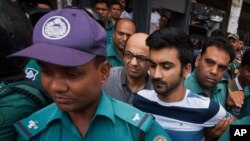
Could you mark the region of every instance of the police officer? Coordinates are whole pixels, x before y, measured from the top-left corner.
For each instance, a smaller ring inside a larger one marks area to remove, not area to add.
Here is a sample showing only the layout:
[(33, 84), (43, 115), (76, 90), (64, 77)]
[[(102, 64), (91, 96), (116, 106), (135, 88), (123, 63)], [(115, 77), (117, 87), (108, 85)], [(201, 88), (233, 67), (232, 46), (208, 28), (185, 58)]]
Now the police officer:
[(5, 57), (13, 53), (26, 47), (31, 44), (32, 34), (32, 25), (18, 7), (9, 1), (1, 1), (0, 4), (0, 68), (0, 141), (12, 141), (16, 139), (16, 131), (13, 125), (16, 122), (29, 115), (39, 109), (47, 105), (49, 105), (39, 90), (32, 86), (27, 84), (24, 84), (25, 76), (23, 72), (22, 66), (24, 66), (26, 62), (26, 59), (14, 58), (7, 58)]
[(109, 76), (110, 66), (106, 60), (106, 34), (105, 29), (92, 18), (87, 13), (80, 9), (70, 8), (66, 8), (50, 12), (41, 18), (35, 26), (33, 34), (33, 45), (10, 56), (19, 56), (37, 59), (38, 63), (41, 67), (41, 83), (48, 92), (55, 102), (47, 107), (16, 123), (15, 126), (19, 135), (18, 140), (31, 140), (44, 141), (48, 140), (63, 141), (78, 141), (76, 140), (95, 141), (105, 140), (114, 141), (121, 140), (132, 141), (136, 141), (143, 138), (147, 141), (158, 140), (171, 140), (168, 135), (156, 121), (149, 115), (131, 106), (118, 101), (106, 95), (102, 88), (102, 84), (107, 81)]

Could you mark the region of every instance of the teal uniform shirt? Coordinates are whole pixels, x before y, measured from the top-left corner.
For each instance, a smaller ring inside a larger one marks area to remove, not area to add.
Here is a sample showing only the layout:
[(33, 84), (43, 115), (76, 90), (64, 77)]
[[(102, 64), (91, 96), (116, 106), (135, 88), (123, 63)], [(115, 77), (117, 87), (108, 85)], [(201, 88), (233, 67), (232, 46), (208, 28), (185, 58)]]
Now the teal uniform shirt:
[(107, 46), (107, 59), (111, 66), (113, 67), (124, 66), (124, 64), (123, 60), (119, 55), (115, 48), (114, 44), (113, 44), (109, 46)]
[(240, 113), (238, 117), (239, 119), (245, 117), (246, 116), (250, 116), (250, 86), (245, 86), (244, 88), (244, 92), (245, 96), (244, 99), (244, 103), (240, 111)]
[[(17, 134), (13, 124), (22, 119), (28, 116), (36, 111), (40, 109), (44, 106), (48, 105), (48, 104), (40, 92), (40, 91), (32, 87), (23, 84), (14, 83), (9, 83), (7, 86), (7, 83), (1, 82), (0, 85), (0, 141), (11, 141), (16, 140), (16, 139)], [(36, 103), (34, 99), (30, 98), (22, 93), (17, 91), (12, 90), (9, 86), (14, 86), (14, 84), (15, 84), (16, 87), (19, 87), (29, 92), (30, 92), (30, 96), (38, 98), (40, 103)]]
[[(237, 113), (239, 114), (236, 115), (238, 119), (239, 119), (246, 116), (250, 116), (250, 86), (245, 86), (243, 89), (242, 87), (239, 83), (237, 86), (238, 78), (238, 76), (235, 77), (237, 78), (232, 79), (228, 79), (228, 83), (229, 81), (228, 85), (229, 91), (243, 91), (245, 96), (244, 97), (244, 103), (240, 109), (240, 111), (238, 107), (237, 110), (238, 108), (237, 112), (238, 111)], [(233, 109), (232, 107), (231, 109)]]
[(113, 43), (113, 37), (114, 27), (115, 27), (113, 23), (112, 24), (111, 19), (108, 20), (108, 25), (106, 29), (107, 37), (107, 46), (114, 44)]
[(106, 28), (107, 36), (107, 44), (106, 53), (107, 59), (111, 66), (114, 67), (120, 66), (124, 66), (124, 64), (123, 60), (119, 55), (115, 48), (113, 41), (113, 35), (115, 26), (114, 25), (111, 21), (111, 19), (109, 19), (108, 23), (108, 27)]
[[(250, 105), (250, 86), (246, 86), (245, 88), (244, 86), (244, 91), (245, 95), (244, 104), (242, 108), (241, 107), (240, 115), (238, 117), (239, 119), (234, 121), (234, 122), (231, 123), (231, 125), (250, 125), (250, 107), (249, 109)], [(229, 141), (230, 139), (230, 126), (219, 139), (218, 141)]]
[(144, 132), (145, 141), (152, 141), (156, 140), (161, 141), (167, 141), (171, 140), (167, 132), (163, 130), (161, 126), (154, 120), (152, 116), (141, 111), (129, 105), (114, 99), (110, 97), (103, 93), (96, 111), (95, 115), (91, 121), (85, 135), (81, 135), (76, 127), (72, 122), (68, 115), (57, 107), (54, 103), (49, 106), (16, 123), (15, 126), (19, 134), (18, 141), (28, 140), (45, 141), (139, 141), (140, 131)]
[[(214, 101), (219, 103), (220, 104), (226, 109), (226, 101), (228, 93), (227, 82), (228, 81), (223, 78), (212, 90), (212, 93), (210, 98)], [(194, 70), (185, 80), (184, 84), (186, 88), (190, 89), (193, 92), (203, 96), (208, 97), (205, 93), (204, 90), (198, 81), (196, 75), (196, 71)]]
[(36, 83), (41, 83), (40, 76), (41, 69), (39, 65), (38, 65), (36, 60), (34, 59), (30, 59), (24, 68), (24, 71), (26, 75), (25, 77), (32, 80), (33, 81), (38, 82)]

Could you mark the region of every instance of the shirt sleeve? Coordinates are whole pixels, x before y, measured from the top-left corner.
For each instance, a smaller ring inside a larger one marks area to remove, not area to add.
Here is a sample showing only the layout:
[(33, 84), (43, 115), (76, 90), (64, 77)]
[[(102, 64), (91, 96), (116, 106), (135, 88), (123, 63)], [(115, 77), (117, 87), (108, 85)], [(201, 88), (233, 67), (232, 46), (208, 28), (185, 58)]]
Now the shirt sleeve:
[[(232, 117), (232, 114), (231, 114), (224, 109), (220, 104), (219, 107), (217, 114), (216, 112), (213, 117), (206, 122), (204, 124), (205, 127), (210, 127), (214, 126), (218, 123), (224, 118), (228, 118)], [(217, 104), (219, 103), (215, 103), (213, 104)]]

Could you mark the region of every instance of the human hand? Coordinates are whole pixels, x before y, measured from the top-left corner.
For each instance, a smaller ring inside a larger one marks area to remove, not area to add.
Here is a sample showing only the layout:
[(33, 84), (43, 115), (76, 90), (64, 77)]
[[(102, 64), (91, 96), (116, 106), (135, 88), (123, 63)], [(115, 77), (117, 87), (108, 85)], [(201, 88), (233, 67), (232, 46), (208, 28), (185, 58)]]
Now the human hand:
[(229, 94), (227, 98), (227, 104), (232, 107), (237, 107), (241, 108), (241, 107), (244, 102), (244, 92), (242, 91), (232, 91), (234, 92), (229, 92)]
[(231, 118), (223, 118), (216, 126), (212, 127), (206, 128), (206, 141), (210, 141), (215, 140), (221, 136), (225, 131), (230, 124), (234, 119), (233, 117)]

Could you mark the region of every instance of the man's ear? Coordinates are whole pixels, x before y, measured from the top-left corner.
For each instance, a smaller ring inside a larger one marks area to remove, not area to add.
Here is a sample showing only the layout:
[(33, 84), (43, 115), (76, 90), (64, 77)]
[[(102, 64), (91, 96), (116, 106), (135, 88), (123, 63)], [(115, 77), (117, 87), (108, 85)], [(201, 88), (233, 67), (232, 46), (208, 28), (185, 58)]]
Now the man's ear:
[(108, 80), (110, 73), (110, 67), (111, 69), (110, 65), (107, 60), (105, 61), (101, 64), (100, 63), (99, 70), (100, 74), (101, 82), (104, 83)]
[(201, 57), (201, 55), (198, 55), (195, 60), (195, 67), (197, 67), (200, 61)]
[(189, 73), (190, 75), (192, 67), (191, 63), (188, 63), (185, 67), (184, 65), (183, 72), (183, 76), (185, 79), (188, 75)]

